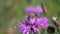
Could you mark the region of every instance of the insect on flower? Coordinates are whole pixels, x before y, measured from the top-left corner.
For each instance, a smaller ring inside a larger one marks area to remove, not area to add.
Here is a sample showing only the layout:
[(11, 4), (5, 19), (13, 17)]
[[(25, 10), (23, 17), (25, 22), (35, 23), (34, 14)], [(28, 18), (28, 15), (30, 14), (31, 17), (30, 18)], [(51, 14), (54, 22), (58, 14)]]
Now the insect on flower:
[[(37, 26), (38, 25), (36, 25), (33, 23), (28, 23), (24, 24), (21, 24), (21, 26), (19, 26), (20, 33), (21, 32), (25, 34), (26, 33), (27, 34), (29, 32), (30, 33), (32, 31), (36, 33), (36, 32), (40, 32)], [(27, 26), (27, 24), (28, 24), (28, 25)]]

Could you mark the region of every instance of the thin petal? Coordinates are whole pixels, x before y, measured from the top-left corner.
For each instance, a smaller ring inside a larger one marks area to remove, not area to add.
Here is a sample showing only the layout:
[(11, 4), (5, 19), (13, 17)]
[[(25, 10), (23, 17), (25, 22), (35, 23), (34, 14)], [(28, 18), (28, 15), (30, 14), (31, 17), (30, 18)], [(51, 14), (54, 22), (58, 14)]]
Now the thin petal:
[(39, 32), (41, 31), (37, 28), (33, 26), (34, 32)]
[(44, 17), (42, 17), (36, 21), (39, 23), (37, 24), (43, 27), (47, 27), (48, 25), (48, 19)]
[(23, 33), (24, 34), (26, 33), (26, 30), (24, 30)]

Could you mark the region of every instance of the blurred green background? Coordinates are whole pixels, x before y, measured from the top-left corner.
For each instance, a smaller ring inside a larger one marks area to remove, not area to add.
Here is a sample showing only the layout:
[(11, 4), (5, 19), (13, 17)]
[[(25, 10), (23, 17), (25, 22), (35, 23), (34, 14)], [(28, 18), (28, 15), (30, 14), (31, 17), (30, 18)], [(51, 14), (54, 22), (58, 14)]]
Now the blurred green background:
[[(29, 6), (30, 5), (37, 6), (35, 5), (40, 5), (41, 4), (41, 0), (0, 0), (0, 34), (6, 34), (7, 27), (12, 27), (16, 25), (18, 20), (22, 21), (25, 15), (26, 15), (24, 11), (25, 7)], [(43, 0), (47, 9), (48, 13), (47, 11), (47, 14), (50, 19), (52, 16), (57, 16), (60, 21), (60, 0)]]

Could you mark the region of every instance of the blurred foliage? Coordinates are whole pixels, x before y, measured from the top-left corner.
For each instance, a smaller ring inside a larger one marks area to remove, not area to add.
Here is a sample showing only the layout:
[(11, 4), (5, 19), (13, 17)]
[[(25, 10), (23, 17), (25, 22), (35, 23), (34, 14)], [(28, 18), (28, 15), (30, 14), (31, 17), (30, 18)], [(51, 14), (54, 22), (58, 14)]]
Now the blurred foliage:
[[(0, 0), (0, 34), (6, 34), (6, 31), (7, 27), (12, 27), (17, 24), (18, 19), (19, 20), (21, 21), (25, 18), (22, 18), (26, 15), (24, 11), (25, 7), (29, 6), (30, 5), (37, 6), (35, 5), (40, 5), (41, 4), (41, 0)], [(47, 14), (50, 19), (52, 16), (57, 16), (60, 21), (60, 0), (44, 0), (45, 5), (48, 11)], [(46, 32), (45, 31), (45, 33), (46, 33)]]

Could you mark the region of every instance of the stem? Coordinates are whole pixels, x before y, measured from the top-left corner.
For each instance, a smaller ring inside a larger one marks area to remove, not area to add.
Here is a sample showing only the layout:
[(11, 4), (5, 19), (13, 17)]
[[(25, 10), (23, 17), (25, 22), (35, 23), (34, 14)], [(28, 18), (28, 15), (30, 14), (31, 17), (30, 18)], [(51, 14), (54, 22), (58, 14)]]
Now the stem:
[(41, 4), (42, 7), (45, 15), (47, 14), (47, 10), (43, 0), (40, 1), (42, 1)]

